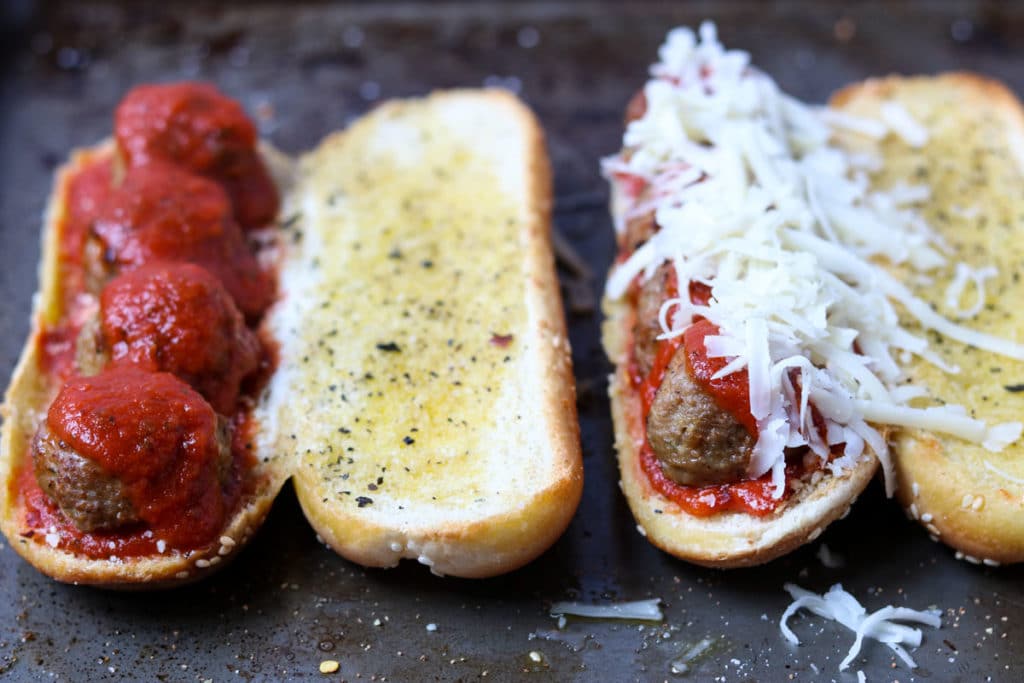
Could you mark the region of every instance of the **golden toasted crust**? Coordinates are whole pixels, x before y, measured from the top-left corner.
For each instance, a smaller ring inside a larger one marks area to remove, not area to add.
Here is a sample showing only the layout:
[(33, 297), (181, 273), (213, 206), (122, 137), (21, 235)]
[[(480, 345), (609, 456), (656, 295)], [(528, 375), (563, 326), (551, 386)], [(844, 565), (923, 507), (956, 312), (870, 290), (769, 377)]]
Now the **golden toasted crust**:
[[(285, 478), (272, 454), (257, 453), (258, 463), (252, 473), (255, 492), (243, 500), (217, 540), (186, 555), (178, 553), (113, 561), (88, 559), (50, 546), (45, 541), (46, 530), (28, 529), (12, 478), (30, 453), (31, 440), (49, 404), (59, 387), (52, 385), (38, 367), (39, 341), (44, 326), (60, 319), (59, 257), (60, 229), (66, 206), (69, 179), (93, 156), (110, 151), (110, 141), (92, 148), (74, 152), (69, 163), (57, 170), (53, 191), (44, 218), (42, 255), (39, 268), (40, 290), (33, 313), (32, 327), (0, 409), (4, 421), (0, 433), (0, 527), (13, 549), (39, 570), (59, 581), (120, 589), (155, 589), (190, 583), (218, 569), (229, 561), (262, 523)], [(279, 166), (279, 155), (270, 151), (272, 165)]]
[[(889, 77), (851, 86), (836, 94), (834, 104), (856, 114), (871, 116), (882, 101), (896, 99), (930, 132), (929, 142), (918, 151), (896, 144), (882, 146), (888, 173), (875, 181), (885, 185), (903, 170), (923, 165), (931, 170), (932, 197), (920, 208), (934, 229), (958, 249), (951, 261), (964, 261), (976, 268), (996, 265), (1000, 274), (986, 283), (987, 307), (965, 323), (970, 328), (1019, 342), (1024, 341), (1024, 314), (1019, 304), (1024, 296), (1020, 267), (1024, 259), (1024, 198), (1024, 111), (1019, 100), (1002, 83), (971, 73), (952, 73), (933, 77)], [(896, 435), (894, 452), (900, 502), (911, 516), (919, 520), (932, 536), (958, 550), (958, 556), (979, 564), (1024, 562), (1024, 444), (1018, 441), (997, 454), (958, 439), (907, 429)], [(989, 422), (1024, 420), (1024, 394), (1006, 389), (1024, 383), (1024, 363), (949, 341), (932, 347), (948, 362), (962, 367), (958, 376), (940, 373), (917, 361), (908, 368), (915, 383), (926, 387), (937, 401), (962, 405), (972, 414)], [(929, 286), (914, 292), (943, 311), (943, 295), (950, 280), (954, 263)]]
[[(582, 471), (570, 351), (553, 259), (550, 230), (551, 178), (542, 133), (532, 113), (514, 97), (501, 91), (454, 91), (382, 106), (302, 159), (296, 210), (302, 210), (303, 245), (285, 259), (283, 283), (297, 305), (269, 322), (283, 340), (282, 353), (303, 363), (283, 364), (266, 402), (280, 430), (276, 442), (295, 453), (294, 482), (299, 501), (319, 536), (341, 555), (363, 565), (389, 567), (405, 558), (416, 559), (438, 574), (477, 578), (508, 572), (532, 560), (554, 542), (569, 523), (582, 493)], [(329, 322), (298, 304), (313, 292), (325, 292), (323, 305), (335, 315)], [(368, 293), (352, 271), (374, 280), (377, 291)], [(333, 342), (336, 328), (347, 330), (344, 340)], [(313, 262), (324, 250), (337, 258)], [(303, 386), (303, 396), (296, 402), (295, 384)]]
[(864, 457), (856, 467), (840, 476), (823, 476), (817, 484), (808, 483), (774, 513), (763, 517), (737, 512), (726, 512), (703, 518), (689, 514), (653, 488), (640, 463), (640, 443), (635, 436), (640, 433), (641, 407), (639, 395), (631, 386), (628, 370), (629, 343), (635, 312), (628, 302), (604, 299), (605, 320), (602, 327), (602, 339), (606, 352), (616, 367), (609, 388), (622, 489), (640, 530), (652, 544), (681, 559), (708, 567), (731, 568), (763, 564), (815, 539), (828, 524), (844, 515), (870, 481), (879, 466), (874, 457)]

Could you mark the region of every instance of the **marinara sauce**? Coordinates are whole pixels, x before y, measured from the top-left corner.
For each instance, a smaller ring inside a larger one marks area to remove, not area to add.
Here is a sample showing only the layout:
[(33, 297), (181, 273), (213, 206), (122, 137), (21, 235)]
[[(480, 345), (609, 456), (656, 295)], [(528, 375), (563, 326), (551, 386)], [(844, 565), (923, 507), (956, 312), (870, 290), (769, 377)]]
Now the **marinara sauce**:
[(127, 169), (122, 183), (109, 191), (92, 224), (92, 231), (102, 244), (104, 262), (114, 270), (129, 269), (158, 260), (191, 262), (202, 266), (219, 278), (242, 311), (251, 319), (261, 315), (273, 298), (272, 281), (259, 267), (232, 213), (231, 203), (222, 187), (213, 181), (168, 163), (151, 163)]
[(129, 166), (140, 166), (155, 161), (169, 162), (217, 181), (224, 187), (230, 197), (237, 220), (245, 228), (264, 226), (273, 220), (279, 209), (279, 197), (275, 184), (256, 150), (257, 132), (254, 125), (237, 102), (223, 95), (211, 85), (191, 82), (155, 85), (142, 85), (133, 89), (123, 98), (115, 113), (115, 138)]
[[(666, 475), (647, 438), (646, 431), (647, 416), (670, 363), (680, 346), (685, 350), (688, 370), (696, 383), (709, 393), (720, 408), (728, 412), (756, 438), (757, 432), (756, 422), (749, 411), (749, 379), (746, 371), (742, 370), (718, 379), (712, 379), (713, 374), (726, 365), (726, 359), (709, 357), (704, 343), (705, 336), (718, 334), (718, 328), (703, 318), (698, 318), (683, 335), (659, 341), (655, 359), (647, 376), (641, 376), (635, 369), (631, 372), (632, 382), (641, 399), (641, 416), (639, 428), (643, 437), (639, 455), (641, 467), (654, 489), (693, 516), (705, 517), (726, 511), (737, 511), (759, 516), (771, 514), (790, 493), (788, 486), (781, 499), (773, 497), (774, 487), (769, 473), (756, 480), (704, 486), (688, 486), (677, 483)], [(694, 280), (688, 287), (691, 302), (705, 306), (710, 298), (710, 287)], [(673, 268), (666, 281), (666, 299), (678, 297), (678, 286)], [(797, 473), (787, 467), (787, 479)]]
[[(242, 229), (270, 225), (280, 204), (276, 188), (256, 149), (256, 130), (239, 105), (205, 84), (180, 83), (136, 87), (118, 107), (115, 130), (116, 149), (100, 148), (75, 158), (75, 170), (60, 187), (63, 211), (57, 215), (59, 302), (40, 334), (38, 369), (57, 392), (43, 422), (47, 435), (47, 463), (71, 454), (111, 481), (136, 514), (124, 525), (82, 531), (60, 507), (68, 501), (42, 489), (33, 464), (44, 452), (23, 459), (10, 486), (24, 508), (25, 537), (92, 558), (126, 558), (170, 552), (186, 552), (214, 542), (244, 495), (254, 487), (249, 405), (274, 363), (273, 353), (260, 343), (253, 329), (275, 296), (275, 280), (261, 269)], [(84, 339), (93, 341), (101, 358), (99, 374), (86, 377), (78, 355)], [(82, 489), (73, 473), (58, 469), (45, 480), (65, 493)], [(107, 493), (86, 489), (85, 507)]]
[(100, 301), (100, 330), (103, 346), (108, 349), (113, 363), (130, 365), (151, 371), (169, 372), (189, 383), (221, 414), (233, 414), (242, 380), (257, 369), (260, 359), (260, 342), (248, 328), (228, 293), (217, 279), (205, 269), (193, 264), (157, 262), (118, 276), (103, 290)]

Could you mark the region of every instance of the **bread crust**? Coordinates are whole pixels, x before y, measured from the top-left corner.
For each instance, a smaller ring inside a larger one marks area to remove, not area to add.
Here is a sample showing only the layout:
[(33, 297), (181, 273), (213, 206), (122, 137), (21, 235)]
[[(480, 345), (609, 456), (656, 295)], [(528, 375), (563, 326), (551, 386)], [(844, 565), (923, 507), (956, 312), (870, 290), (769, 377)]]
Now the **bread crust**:
[[(539, 388), (540, 394), (530, 400), (540, 404), (540, 423), (519, 428), (543, 430), (553, 465), (543, 476), (544, 486), (532, 486), (530, 497), (510, 502), (505, 510), (480, 518), (415, 524), (392, 517), (383, 523), (361, 508), (342, 505), (331, 494), (332, 481), (325, 480), (313, 469), (296, 466), (294, 481), (297, 495), (305, 514), (324, 542), (346, 558), (366, 566), (391, 567), (404, 558), (419, 560), (437, 574), (474, 578), (488, 577), (511, 571), (533, 560), (557, 540), (571, 520), (582, 494), (583, 477), (570, 348), (551, 246), (551, 173), (542, 131), (532, 112), (511, 94), (500, 90), (457, 90), (432, 94), (425, 100), (391, 102), (369, 115), (383, 118), (403, 116), (406, 107), (458, 107), (469, 101), (485, 103), (516, 121), (526, 150), (527, 166), (520, 171), (528, 181), (526, 215), (519, 238), (520, 254), (523, 263), (522, 292), (530, 312), (525, 328), (509, 330), (517, 340), (536, 349), (542, 378), (515, 378), (524, 391)], [(442, 497), (450, 486), (461, 486), (466, 482), (455, 472), (442, 482), (423, 481), (419, 486)], [(502, 484), (496, 471), (489, 485), (497, 488)], [(518, 456), (532, 461), (540, 456), (525, 451)], [(467, 267), (475, 256), (472, 252), (463, 254)], [(494, 438), (512, 438), (510, 434), (495, 433)]]
[[(1024, 461), (1024, 446), (1018, 441), (994, 455), (977, 446), (917, 430), (901, 430), (895, 434), (893, 453), (898, 486), (896, 496), (901, 506), (927, 529), (931, 536), (957, 550), (957, 557), (973, 563), (1004, 564), (1024, 561), (1024, 470), (1018, 463)], [(968, 130), (972, 125), (993, 127), (1003, 139), (1003, 146), (1019, 156), (1016, 166), (1017, 189), (1024, 178), (1024, 156), (1020, 153), (1024, 142), (1024, 109), (1019, 99), (1004, 84), (974, 73), (954, 72), (931, 77), (890, 77), (870, 80), (844, 88), (833, 99), (833, 106), (874, 108), (878, 102), (895, 97), (909, 104), (920, 98), (942, 97), (955, 101), (958, 128)], [(999, 395), (1006, 380), (1018, 377), (1024, 364), (1009, 365), (1010, 361), (995, 354), (975, 349), (972, 354), (979, 364), (1002, 367), (1003, 373), (991, 376), (975, 402), (969, 399), (975, 395), (965, 391), (939, 397), (964, 406), (968, 412), (990, 421), (993, 404), (982, 399)], [(1024, 316), (1018, 306), (1010, 306), (1019, 343), (1024, 327)], [(1020, 222), (1016, 223), (1014, 242), (1024, 240)], [(984, 195), (963, 200), (981, 201), (983, 211), (989, 208)], [(987, 265), (996, 256), (990, 252), (977, 259)], [(957, 202), (959, 197), (936, 198), (935, 201)], [(1002, 418), (1021, 420), (1023, 415), (1015, 413)], [(991, 156), (992, 150), (976, 150)], [(1004, 301), (1013, 294), (1003, 293)], [(991, 469), (995, 461), (1002, 466)], [(993, 285), (1001, 290), (1002, 282)]]
[[(252, 480), (252, 494), (243, 498), (216, 541), (188, 552), (120, 559), (116, 561), (89, 559), (46, 545), (35, 531), (24, 526), (24, 511), (12, 486), (13, 477), (30, 452), (32, 438), (57, 390), (38, 369), (40, 338), (46, 325), (56, 323), (61, 317), (59, 277), (60, 230), (67, 207), (67, 194), (70, 179), (93, 157), (111, 152), (113, 143), (109, 140), (90, 148), (73, 151), (69, 162), (56, 171), (53, 190), (43, 218), (42, 253), (39, 268), (39, 292), (35, 301), (30, 334), (21, 353), (0, 409), (3, 423), (0, 433), (0, 527), (14, 550), (39, 570), (58, 581), (124, 590), (168, 588), (193, 582), (225, 566), (249, 539), (265, 518), (286, 477), (273, 454), (257, 453), (257, 463), (248, 475)], [(281, 172), (282, 155), (273, 150), (264, 149), (269, 166)]]

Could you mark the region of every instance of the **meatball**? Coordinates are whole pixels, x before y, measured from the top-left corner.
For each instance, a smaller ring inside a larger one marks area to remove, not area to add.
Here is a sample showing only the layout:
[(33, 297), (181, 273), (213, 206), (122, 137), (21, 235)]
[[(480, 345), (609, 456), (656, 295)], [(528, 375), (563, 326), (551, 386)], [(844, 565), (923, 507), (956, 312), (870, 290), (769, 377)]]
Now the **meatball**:
[(735, 482), (744, 479), (755, 441), (746, 428), (732, 415), (718, 406), (713, 398), (691, 378), (687, 368), (685, 347), (680, 347), (673, 357), (661, 385), (657, 391), (647, 418), (647, 434), (649, 443), (667, 476), (678, 483), (689, 486), (700, 486)]
[(637, 364), (637, 369), (642, 377), (646, 377), (650, 372), (657, 353), (658, 337), (662, 332), (658, 317), (661, 306), (667, 295), (667, 281), (671, 268), (670, 264), (662, 264), (651, 278), (641, 284), (637, 297), (636, 316), (633, 329), (634, 341), (634, 354)]
[(114, 363), (128, 363), (147, 370), (169, 372), (187, 382), (207, 399), (219, 414), (232, 414), (238, 398), (241, 382), (259, 366), (260, 342), (248, 328), (229, 294), (217, 279), (203, 268), (190, 264), (164, 262), (147, 265), (119, 276), (110, 282), (102, 293), (100, 303), (100, 330), (101, 346), (108, 351)]
[(109, 351), (103, 339), (102, 332), (98, 315), (92, 315), (85, 322), (76, 338), (75, 349), (75, 365), (79, 374), (83, 376), (92, 376), (98, 374), (109, 361)]
[(169, 543), (191, 545), (210, 540), (223, 525), (227, 513), (224, 492), (233, 467), (228, 425), (199, 394), (171, 374), (145, 372), (129, 366), (111, 366), (96, 376), (72, 380), (60, 390), (35, 438), (33, 450), (34, 468), (39, 485), (78, 528), (84, 531), (110, 531), (134, 524), (144, 524)]
[(33, 441), (33, 460), (35, 476), (40, 487), (60, 508), (76, 527), (83, 531), (111, 530), (137, 523), (139, 518), (134, 506), (127, 496), (122, 483), (118, 478), (106, 473), (99, 465), (75, 452), (68, 444), (56, 437), (44, 421)]
[(655, 216), (655, 211), (651, 210), (646, 213), (627, 219), (624, 233), (622, 237), (622, 250), (628, 254), (633, 252), (645, 243), (654, 235), (658, 228)]
[(276, 215), (280, 203), (277, 189), (256, 150), (257, 130), (239, 103), (221, 93), (211, 84), (182, 82), (137, 86), (121, 100), (115, 114), (115, 139), (129, 166), (139, 166), (155, 161), (170, 162), (221, 183), (230, 196), (236, 218), (243, 227), (258, 227), (270, 223)]
[(227, 195), (217, 183), (170, 165), (153, 163), (128, 169), (122, 183), (112, 189), (100, 208), (92, 232), (102, 242), (105, 261), (116, 271), (129, 270), (159, 260), (195, 263), (204, 267), (219, 278), (244, 313), (253, 318), (258, 317), (270, 303), (273, 293), (271, 281), (258, 265), (237, 223), (233, 220)]
[(642, 118), (645, 114), (647, 110), (647, 102), (644, 90), (642, 89), (636, 92), (630, 100), (627, 106), (624, 119), (624, 125), (627, 125), (633, 121)]

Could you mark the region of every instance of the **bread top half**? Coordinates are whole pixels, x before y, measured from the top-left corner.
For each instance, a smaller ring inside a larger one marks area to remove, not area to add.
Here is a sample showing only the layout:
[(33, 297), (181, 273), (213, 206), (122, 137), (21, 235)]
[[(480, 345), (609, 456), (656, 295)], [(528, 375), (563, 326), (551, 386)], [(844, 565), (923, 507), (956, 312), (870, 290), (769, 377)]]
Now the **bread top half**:
[(298, 498), (321, 536), (340, 553), (364, 564), (389, 567), (403, 557), (416, 558), (438, 573), (477, 576), (504, 571), (532, 559), (560, 534), (577, 506), (582, 478), (570, 354), (550, 243), (550, 174), (541, 132), (532, 114), (513, 96), (495, 91), (458, 91), (383, 105), (298, 161), (298, 183), (286, 202), (284, 221), (291, 232), (281, 272), (282, 299), (268, 317), (268, 330), (280, 346), (280, 363), (260, 409), (264, 447), (291, 461)]
[[(916, 208), (949, 247), (948, 263), (928, 281), (902, 277), (916, 295), (953, 320), (957, 318), (945, 299), (958, 262), (977, 270), (994, 266), (996, 274), (984, 284), (984, 303), (977, 315), (957, 321), (967, 327), (1018, 343), (1024, 342), (1024, 133), (1024, 111), (1016, 97), (1002, 84), (973, 74), (955, 73), (936, 77), (886, 78), (851, 86), (836, 95), (834, 105), (853, 115), (874, 117), (884, 101), (898, 101), (928, 132), (928, 143), (916, 148), (891, 140), (881, 141), (882, 168), (871, 176), (873, 186), (884, 189), (899, 183), (928, 185), (931, 196)], [(937, 538), (957, 549), (961, 558), (991, 564), (1024, 561), (1024, 443), (1021, 439), (998, 452), (949, 436), (918, 430), (900, 430), (894, 434), (899, 502)], [(918, 357), (904, 366), (912, 383), (927, 388), (928, 396), (917, 400), (919, 406), (959, 404), (971, 415), (991, 424), (1024, 420), (1024, 362), (946, 339), (937, 332), (923, 330), (908, 320), (904, 324), (911, 333), (927, 336), (932, 350), (960, 372), (948, 373)], [(971, 308), (979, 293), (969, 286), (955, 308)]]

